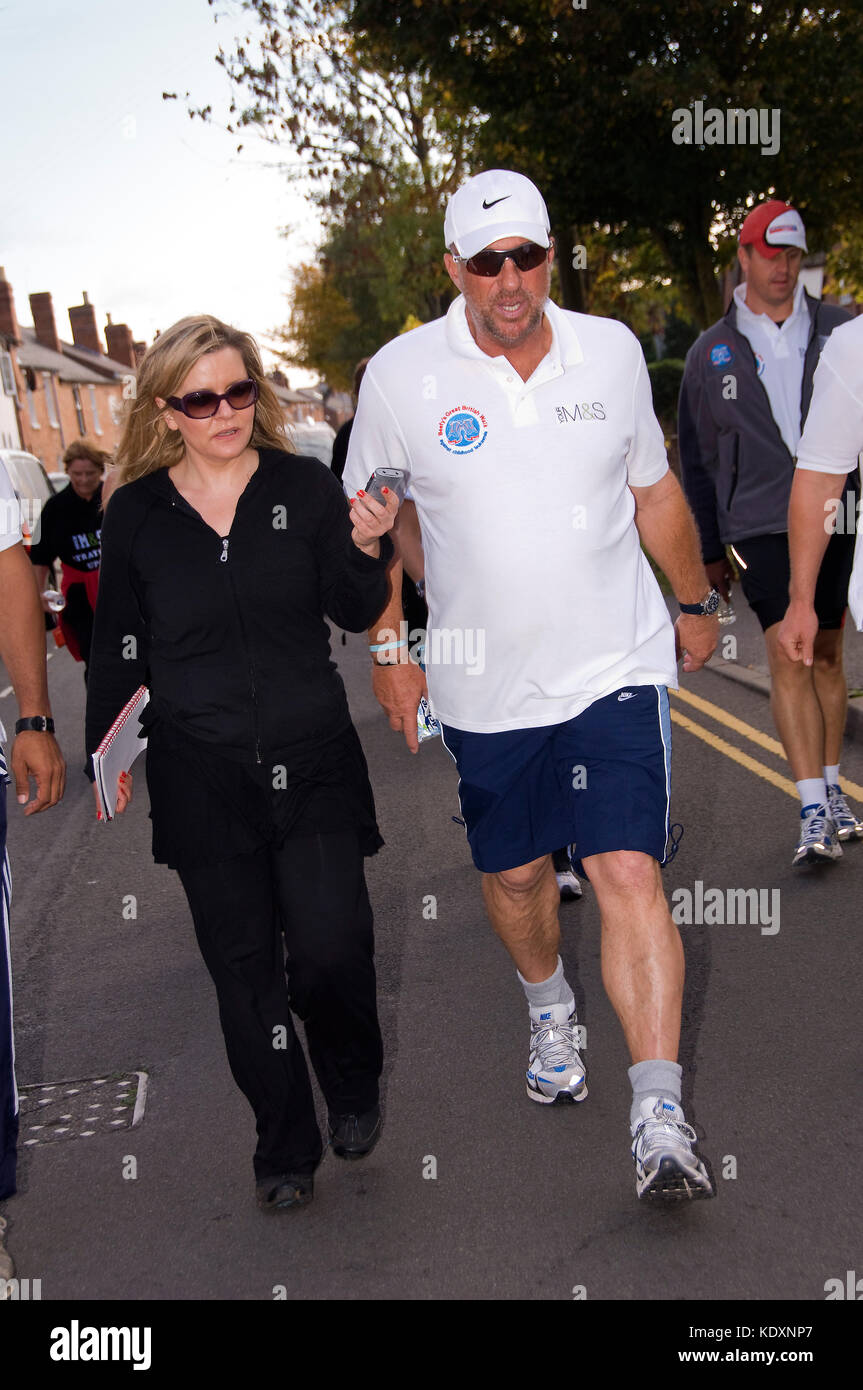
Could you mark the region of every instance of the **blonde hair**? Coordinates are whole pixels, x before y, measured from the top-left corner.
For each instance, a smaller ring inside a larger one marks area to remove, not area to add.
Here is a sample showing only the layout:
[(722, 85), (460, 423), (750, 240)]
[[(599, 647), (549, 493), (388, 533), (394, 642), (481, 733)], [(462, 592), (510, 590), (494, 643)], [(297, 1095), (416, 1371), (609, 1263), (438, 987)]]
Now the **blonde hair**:
[(258, 347), (252, 336), (225, 324), (212, 315), (185, 317), (159, 335), (144, 356), (138, 368), (135, 398), (129, 403), (123, 434), (116, 454), (118, 486), (179, 462), (183, 456), (185, 446), (179, 431), (169, 429), (156, 400), (176, 395), (191, 369), (201, 357), (226, 347), (237, 349), (242, 358), (245, 370), (258, 386), (250, 448), (276, 448), (284, 452), (294, 452), (285, 431), (284, 414), (272, 386), (266, 379)]

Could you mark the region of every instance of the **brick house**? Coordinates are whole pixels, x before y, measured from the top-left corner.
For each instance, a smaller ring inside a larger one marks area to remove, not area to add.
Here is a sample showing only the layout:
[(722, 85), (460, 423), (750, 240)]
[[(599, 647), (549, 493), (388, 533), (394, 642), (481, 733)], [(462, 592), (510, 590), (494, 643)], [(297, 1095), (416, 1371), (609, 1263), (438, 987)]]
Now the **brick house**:
[(0, 353), (0, 366), (5, 414), (0, 403), (0, 435), (7, 433), (8, 401), (13, 401), (19, 437), (5, 447), (21, 447), (37, 456), (49, 472), (60, 470), (63, 451), (74, 440), (87, 436), (111, 454), (116, 449), (122, 430), (124, 401), (133, 395), (136, 367), (145, 345), (135, 343), (127, 324), (113, 324), (109, 316), (106, 328), (107, 354), (97, 328), (95, 311), (85, 292), (82, 304), (69, 309), (72, 343), (59, 340), (50, 293), (30, 294), (33, 328), (18, 325), (12, 288), (0, 268)]

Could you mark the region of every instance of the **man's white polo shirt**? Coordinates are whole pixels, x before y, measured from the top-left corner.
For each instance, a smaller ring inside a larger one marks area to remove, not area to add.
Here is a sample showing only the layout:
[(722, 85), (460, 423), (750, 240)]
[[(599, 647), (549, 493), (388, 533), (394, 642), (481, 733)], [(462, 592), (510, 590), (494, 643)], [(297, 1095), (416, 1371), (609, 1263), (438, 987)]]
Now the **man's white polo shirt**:
[(811, 331), (811, 321), (804, 294), (804, 286), (800, 281), (795, 290), (792, 312), (780, 327), (765, 313), (754, 313), (746, 303), (746, 283), (736, 287), (733, 296), (737, 307), (736, 327), (749, 341), (755, 355), (758, 375), (766, 392), (772, 414), (788, 450), (794, 456), (800, 439), (801, 395), (805, 357)]
[(430, 701), (438, 719), (470, 732), (494, 732), (562, 723), (621, 686), (639, 684), (677, 685), (673, 626), (634, 527), (634, 499), (628, 485), (649, 487), (668, 471), (662, 432), (654, 415), (649, 379), (639, 343), (627, 328), (613, 320), (563, 311), (548, 300), (545, 311), (552, 330), (551, 349), (526, 383), (505, 358), (483, 354), (470, 334), (461, 296), (443, 318), (391, 341), (372, 358), (365, 373), (343, 481), (350, 497), (363, 487), (376, 466), (406, 469), (422, 532), (429, 625), (426, 659)]
[(21, 515), (20, 505), (4, 465), (0, 462), (0, 552), (22, 540)]
[[(797, 456), (797, 467), (804, 470), (836, 474), (848, 473), (857, 466), (858, 457), (863, 449), (863, 315), (833, 330), (822, 351), (814, 377), (812, 398)], [(863, 630), (863, 547), (858, 519), (854, 564), (849, 589), (848, 600), (856, 625)]]

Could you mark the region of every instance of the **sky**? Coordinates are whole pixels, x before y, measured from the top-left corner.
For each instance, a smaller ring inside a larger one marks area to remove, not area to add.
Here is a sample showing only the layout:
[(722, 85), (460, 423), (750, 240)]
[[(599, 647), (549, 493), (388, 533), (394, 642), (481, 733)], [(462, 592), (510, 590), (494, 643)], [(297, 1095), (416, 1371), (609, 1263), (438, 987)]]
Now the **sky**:
[[(51, 291), (59, 336), (71, 341), (67, 309), (88, 292), (102, 334), (107, 314), (146, 341), (187, 313), (209, 312), (255, 335), (266, 353), (267, 339), (287, 318), (291, 267), (313, 258), (320, 237), (315, 212), (278, 163), (291, 162), (291, 153), (244, 134), (245, 149), (236, 155), (237, 137), (214, 125), (189, 118), (184, 100), (162, 101), (162, 91), (189, 92), (195, 105), (211, 104), (226, 119), (231, 87), (214, 56), (242, 28), (238, 13), (216, 24), (208, 0), (0, 0), (0, 57), (5, 137), (0, 148), (0, 261), (13, 288), (19, 322), (30, 325), (29, 293)], [(308, 384), (309, 374), (289, 369), (291, 385)]]

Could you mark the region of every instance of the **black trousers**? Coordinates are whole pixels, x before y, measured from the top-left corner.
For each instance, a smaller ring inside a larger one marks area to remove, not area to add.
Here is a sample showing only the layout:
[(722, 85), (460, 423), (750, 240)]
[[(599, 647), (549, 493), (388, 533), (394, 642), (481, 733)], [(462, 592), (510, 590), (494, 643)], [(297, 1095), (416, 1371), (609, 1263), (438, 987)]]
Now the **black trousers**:
[(364, 1112), (377, 1103), (383, 1046), (377, 1016), (372, 915), (357, 836), (341, 832), (287, 839), (281, 847), (217, 863), (182, 867), (178, 871), (191, 908), (198, 943), (215, 985), (228, 1058), (234, 1078), (254, 1110), (259, 1138), (253, 1166), (257, 1180), (286, 1172), (311, 1174), (319, 1162), (323, 1151), (306, 1061), (292, 1022), (292, 1011), (303, 1021), (310, 1058), (331, 1116)]

